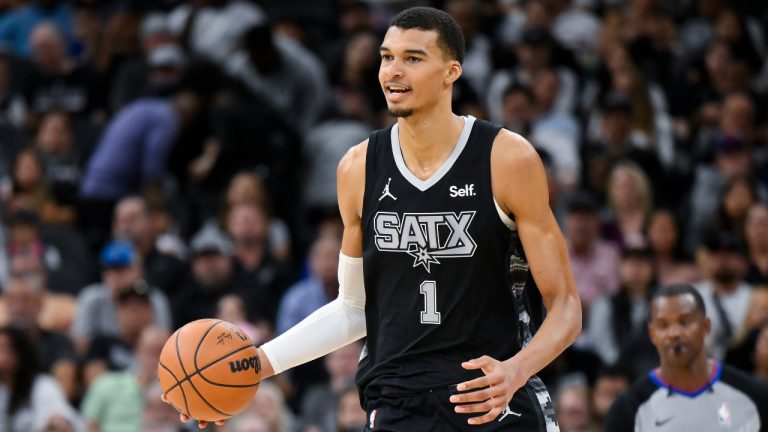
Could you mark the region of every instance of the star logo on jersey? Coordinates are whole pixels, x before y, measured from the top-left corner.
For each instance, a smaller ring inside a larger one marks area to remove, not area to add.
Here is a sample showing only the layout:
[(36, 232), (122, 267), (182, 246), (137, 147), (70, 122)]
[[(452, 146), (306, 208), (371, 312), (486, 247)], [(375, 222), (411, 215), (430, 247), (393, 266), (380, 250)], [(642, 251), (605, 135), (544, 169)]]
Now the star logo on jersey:
[(430, 264), (441, 264), (437, 259), (430, 255), (429, 251), (425, 248), (412, 245), (412, 249), (407, 252), (407, 253), (415, 258), (414, 262), (413, 267), (416, 267), (422, 264), (427, 271), (430, 272)]
[(408, 213), (402, 214), (390, 212), (377, 212), (374, 218), (375, 243), (378, 250), (384, 252), (406, 253), (415, 259), (413, 267), (423, 266), (426, 271), (431, 272), (431, 264), (441, 264), (440, 260), (444, 258), (453, 258), (472, 257), (477, 247), (475, 242), (469, 233), (469, 228), (475, 216), (475, 210), (458, 213), (452, 212), (424, 213)]

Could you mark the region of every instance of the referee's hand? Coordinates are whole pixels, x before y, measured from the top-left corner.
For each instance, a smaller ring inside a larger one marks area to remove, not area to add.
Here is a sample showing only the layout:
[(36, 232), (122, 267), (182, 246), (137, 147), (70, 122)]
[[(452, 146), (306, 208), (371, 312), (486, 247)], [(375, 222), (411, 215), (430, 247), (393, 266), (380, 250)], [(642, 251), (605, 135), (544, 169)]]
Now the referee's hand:
[(508, 364), (487, 356), (482, 357), (462, 363), (462, 367), (469, 370), (482, 370), (484, 376), (457, 385), (457, 390), (464, 393), (450, 396), (450, 402), (457, 404), (463, 404), (455, 407), (455, 412), (464, 414), (479, 413), (485, 413), (484, 415), (473, 417), (467, 421), (472, 425), (480, 425), (494, 420), (505, 410), (516, 391), (524, 385), (527, 379), (519, 374), (516, 369)]

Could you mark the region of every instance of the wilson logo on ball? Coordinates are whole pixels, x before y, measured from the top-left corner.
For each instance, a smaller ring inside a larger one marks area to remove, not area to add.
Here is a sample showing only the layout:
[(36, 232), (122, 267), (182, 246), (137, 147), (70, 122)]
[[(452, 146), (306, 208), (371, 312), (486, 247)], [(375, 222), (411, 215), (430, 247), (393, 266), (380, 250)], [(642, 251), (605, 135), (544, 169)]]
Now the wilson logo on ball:
[(260, 369), (260, 360), (257, 356), (254, 356), (240, 360), (229, 361), (230, 368), (232, 373), (236, 373), (246, 371), (253, 369), (257, 374)]

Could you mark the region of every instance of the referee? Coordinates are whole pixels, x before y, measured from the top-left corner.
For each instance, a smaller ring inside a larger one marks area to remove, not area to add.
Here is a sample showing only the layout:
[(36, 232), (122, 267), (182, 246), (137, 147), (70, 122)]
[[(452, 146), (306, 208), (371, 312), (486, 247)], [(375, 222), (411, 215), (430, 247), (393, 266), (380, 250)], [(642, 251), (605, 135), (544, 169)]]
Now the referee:
[(661, 365), (636, 383), (616, 400), (609, 411), (605, 423), (605, 430), (613, 432), (626, 431), (693, 431), (697, 432), (716, 431), (742, 431), (747, 432), (768, 431), (768, 383), (708, 358), (704, 340), (711, 328), (710, 320), (706, 317), (703, 299), (696, 289), (689, 285), (671, 285), (658, 290), (652, 297), (649, 333), (661, 359)]

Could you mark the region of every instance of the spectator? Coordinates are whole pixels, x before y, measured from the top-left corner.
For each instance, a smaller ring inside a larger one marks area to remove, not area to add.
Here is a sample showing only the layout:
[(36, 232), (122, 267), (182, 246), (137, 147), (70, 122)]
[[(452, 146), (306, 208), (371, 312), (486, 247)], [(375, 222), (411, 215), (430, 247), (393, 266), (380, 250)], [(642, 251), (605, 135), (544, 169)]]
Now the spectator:
[(744, 282), (743, 278), (746, 274), (747, 265), (742, 244), (735, 238), (727, 234), (719, 234), (715, 233), (706, 239), (701, 252), (702, 273), (705, 279), (695, 285), (703, 297), (707, 312), (707, 316), (711, 322), (711, 331), (708, 335), (707, 342), (712, 356), (717, 359), (722, 359), (730, 345), (734, 342), (743, 323), (746, 315), (752, 294), (752, 287)]
[(760, 61), (760, 55), (765, 55), (765, 37), (755, 25), (751, 17), (746, 17), (740, 16), (738, 12), (731, 8), (727, 8), (719, 12), (714, 24), (715, 36), (720, 40), (725, 41), (734, 47), (740, 58), (742, 58), (751, 69), (755, 70), (761, 66)]
[(25, 81), (23, 93), (31, 114), (38, 115), (54, 110), (62, 110), (73, 115), (89, 115), (104, 107), (99, 98), (101, 94), (97, 86), (98, 81), (94, 70), (86, 64), (78, 64), (67, 52), (66, 40), (55, 23), (42, 22), (36, 25), (30, 36), (30, 44), (34, 67), (31, 75)]
[(155, 238), (155, 247), (159, 255), (170, 256), (182, 261), (186, 260), (188, 252), (186, 243), (179, 233), (181, 230), (181, 224), (171, 212), (170, 205), (162, 194), (150, 194), (144, 198), (148, 213), (151, 236)]
[[(719, 195), (711, 192), (723, 190), (728, 181), (737, 177), (750, 177), (753, 172), (751, 152), (742, 138), (731, 136), (719, 136), (715, 145), (715, 160), (713, 165), (702, 165), (697, 168), (690, 194), (690, 218), (687, 247), (692, 251), (706, 234), (707, 228), (712, 226), (719, 203)], [(762, 196), (763, 192), (757, 192)]]
[(272, 254), (281, 261), (286, 261), (291, 255), (291, 236), (288, 226), (285, 221), (273, 215), (273, 206), (265, 182), (252, 172), (240, 172), (232, 178), (226, 191), (224, 204), (222, 210), (221, 219), (224, 223), (231, 208), (239, 204), (254, 204), (262, 208), (269, 218), (268, 241)]
[(74, 205), (77, 199), (77, 190), (81, 176), (80, 156), (79, 149), (75, 146), (73, 129), (70, 116), (65, 111), (54, 111), (43, 114), (37, 133), (35, 143), (45, 170), (45, 177), (53, 203), (44, 209), (43, 219), (51, 223), (72, 225), (76, 217)]
[(228, 432), (272, 432), (268, 425), (266, 420), (261, 416), (255, 413), (247, 413), (236, 416), (228, 422), (225, 430)]
[(307, 132), (316, 122), (319, 114), (324, 110), (329, 89), (322, 63), (310, 52), (295, 41), (284, 36), (273, 35), (271, 27), (266, 23), (252, 27), (245, 33), (243, 43), (244, 49), (235, 53), (227, 60), (226, 69), (235, 78), (243, 82), (251, 93), (271, 106), (282, 118), (285, 124), (291, 125), (303, 133)]
[(243, 301), (241, 297), (235, 294), (230, 294), (222, 297), (218, 302), (215, 317), (234, 324), (246, 333), (254, 344), (258, 346), (267, 341), (272, 336), (271, 328), (267, 328), (265, 325), (255, 326), (247, 320), (246, 313), (246, 309)]
[(750, 266), (745, 281), (753, 285), (764, 285), (768, 284), (768, 206), (763, 203), (755, 203), (750, 207), (745, 224), (745, 233), (749, 256)]
[(649, 179), (638, 166), (630, 162), (620, 162), (611, 170), (608, 180), (607, 195), (609, 207), (608, 214), (610, 218), (603, 228), (605, 238), (614, 241), (621, 246), (634, 246), (645, 243), (644, 231), (654, 205), (653, 196)]
[(607, 182), (609, 174), (617, 162), (624, 160), (632, 161), (640, 167), (648, 178), (652, 180), (654, 196), (663, 203), (665, 188), (670, 188), (666, 181), (666, 173), (657, 156), (651, 151), (641, 148), (640, 144), (632, 136), (631, 117), (632, 107), (629, 99), (619, 94), (611, 93), (603, 100), (600, 134), (598, 140), (585, 143), (582, 154), (582, 185), (601, 194), (607, 193)]
[(27, 147), (18, 153), (12, 171), (10, 179), (5, 183), (10, 183), (10, 187), (3, 191), (3, 200), (6, 204), (10, 213), (22, 210), (38, 213), (47, 205), (51, 203), (49, 190), (46, 183), (43, 163), (38, 153), (32, 147)]
[(631, 47), (643, 61), (638, 65), (645, 75), (667, 87), (673, 59), (675, 39), (675, 26), (672, 20), (664, 12), (661, 2), (655, 1), (648, 1), (628, 4), (626, 8), (610, 8), (605, 12), (603, 30), (601, 36), (601, 45), (605, 45), (609, 41), (619, 40)]
[(598, 71), (596, 80), (590, 81), (585, 89), (582, 106), (591, 112), (587, 125), (589, 140), (600, 140), (600, 111), (590, 109), (595, 102), (616, 95), (626, 98), (630, 106), (630, 134), (633, 144), (642, 148), (653, 151), (666, 167), (671, 165), (675, 156), (671, 133), (671, 121), (667, 111), (666, 95), (659, 85), (645, 77), (638, 68), (637, 57), (632, 55), (634, 47), (618, 42), (610, 42), (602, 50), (603, 64)]
[(281, 300), (277, 315), (277, 334), (281, 334), (295, 325), (315, 311), (337, 297), (338, 289), (337, 269), (341, 243), (339, 239), (334, 237), (320, 237), (311, 245), (309, 260), (309, 275), (289, 288)]
[(591, 390), (591, 403), (597, 430), (603, 430), (603, 423), (610, 408), (617, 398), (628, 389), (632, 381), (630, 375), (626, 372), (619, 368), (608, 367), (601, 370)]
[(388, 117), (385, 101), (382, 100), (380, 87), (377, 78), (379, 62), (378, 37), (369, 30), (363, 30), (353, 35), (349, 35), (344, 47), (343, 58), (338, 60), (338, 65), (330, 65), (329, 69), (331, 81), (335, 88), (336, 107), (328, 108), (337, 110), (342, 119), (355, 119), (370, 124), (379, 124), (384, 114)]
[(144, 406), (142, 416), (142, 432), (169, 432), (176, 431), (179, 426), (178, 412), (170, 405), (163, 402), (161, 396), (163, 391), (159, 383), (155, 381), (144, 390), (143, 397)]
[(127, 62), (122, 65), (114, 81), (111, 93), (112, 97), (110, 104), (113, 111), (118, 111), (135, 100), (148, 97), (163, 97), (172, 93), (175, 86), (181, 82), (184, 70), (188, 60), (187, 56), (183, 49), (169, 39), (166, 43), (156, 44), (144, 40), (145, 55), (131, 62)]
[(336, 410), (336, 431), (343, 432), (364, 430), (366, 422), (366, 412), (360, 407), (358, 390), (356, 386), (352, 385), (348, 385), (338, 393), (338, 404)]
[(0, 376), (3, 380), (0, 384), (0, 423), (10, 430), (37, 432), (49, 431), (66, 432), (78, 432), (83, 430), (81, 419), (67, 401), (59, 385), (53, 378), (38, 371), (36, 363), (36, 357), (33, 349), (22, 332), (13, 328), (0, 328)]
[(313, 223), (326, 214), (338, 211), (337, 206), (336, 168), (340, 160), (349, 149), (358, 143), (367, 138), (371, 130), (370, 126), (355, 118), (345, 117), (336, 117), (324, 121), (320, 123), (305, 135), (303, 146), (306, 156), (306, 170), (303, 176), (302, 189), (302, 201), (308, 209), (309, 221)]
[(70, 35), (72, 30), (72, 8), (70, 4), (51, 0), (30, 2), (7, 13), (0, 22), (0, 41), (4, 44), (6, 49), (17, 54), (27, 56), (31, 54), (32, 48), (29, 39), (30, 35), (39, 23), (50, 20), (57, 26), (62, 29), (65, 35)]
[(737, 333), (737, 340), (742, 341), (745, 336), (754, 330), (768, 323), (768, 288), (764, 287), (755, 288), (752, 294), (749, 307), (742, 326)]
[(70, 295), (78, 293), (83, 284), (90, 280), (91, 263), (84, 246), (76, 232), (69, 230), (57, 230), (50, 226), (42, 226), (36, 213), (25, 211), (19, 211), (9, 216), (6, 246), (11, 263), (17, 255), (23, 255), (32, 258), (31, 262), (19, 262), (24, 268), (21, 272), (30, 271), (40, 272), (46, 280), (47, 287), (53, 292)]
[(304, 396), (301, 404), (302, 422), (304, 429), (315, 428), (322, 432), (333, 432), (338, 430), (337, 406), (342, 403), (340, 399), (353, 381), (362, 347), (358, 341), (329, 354), (324, 359), (324, 365), (329, 377), (328, 382), (311, 387)]
[(219, 302), (223, 297), (234, 293), (234, 263), (232, 258), (233, 248), (231, 241), (220, 231), (213, 226), (202, 230), (192, 239), (191, 244), (192, 257), (191, 266), (191, 275), (188, 280), (177, 292), (172, 303), (176, 327), (180, 327), (187, 323), (195, 320), (214, 316)]
[(768, 290), (761, 288), (755, 290), (751, 300), (749, 309), (744, 321), (744, 325), (739, 330), (739, 340), (737, 344), (728, 349), (724, 362), (747, 373), (752, 373), (761, 377), (765, 366), (764, 359), (758, 357), (763, 353), (759, 351), (764, 347), (758, 345), (763, 342), (760, 339), (764, 329), (768, 324)]
[[(270, 432), (289, 432), (294, 429), (295, 419), (285, 404), (284, 397), (278, 387), (270, 381), (262, 381), (259, 390), (250, 404), (239, 414), (233, 418), (232, 425), (237, 425), (240, 419), (254, 415), (261, 418), (267, 425), (266, 430)], [(225, 432), (243, 430), (232, 428), (228, 422), (225, 427)]]
[(140, 99), (128, 105), (116, 115), (107, 127), (86, 167), (80, 191), (84, 198), (96, 200), (110, 200), (115, 201), (127, 195), (139, 192), (146, 186), (150, 186), (160, 181), (164, 173), (166, 157), (171, 149), (180, 130), (194, 120), (202, 108), (200, 96), (189, 90), (183, 90), (168, 99)]
[(101, 375), (88, 390), (82, 404), (82, 415), (87, 420), (88, 432), (122, 430), (129, 430), (134, 431), (145, 430), (142, 424), (143, 414), (146, 407), (153, 402), (144, 397), (157, 380), (158, 360), (163, 347), (170, 334), (166, 329), (150, 326), (143, 330), (135, 348), (135, 354), (137, 361), (137, 367), (133, 369), (119, 372), (111, 372)]
[[(9, 60), (7, 57), (0, 55), (0, 128), (5, 129), (4, 134), (13, 133), (15, 128), (21, 128), (26, 120), (27, 110), (26, 104), (19, 91), (17, 83), (12, 82), (12, 73)], [(6, 159), (9, 156), (5, 155)]]
[(139, 340), (145, 328), (151, 326), (154, 319), (152, 307), (146, 285), (136, 284), (118, 293), (116, 300), (116, 316), (120, 334), (96, 334), (89, 344), (88, 349), (83, 358), (83, 380), (86, 388), (90, 386), (96, 378), (106, 371), (116, 371), (134, 369), (137, 365), (137, 358), (135, 354)]
[(26, 335), (36, 354), (36, 360), (40, 372), (52, 375), (57, 381), (69, 401), (75, 400), (78, 391), (77, 378), (77, 356), (72, 342), (65, 334), (45, 329), (40, 326), (45, 298), (45, 288), (40, 281), (28, 276), (24, 278), (11, 279), (5, 290), (4, 297), (7, 316), (7, 323), (21, 331)]
[(92, 248), (97, 251), (109, 235), (103, 222), (112, 213), (115, 202), (126, 196), (142, 192), (148, 189), (156, 193), (160, 191), (166, 169), (167, 157), (179, 134), (195, 126), (206, 105), (207, 99), (213, 94), (220, 83), (216, 76), (217, 69), (206, 63), (195, 63), (188, 67), (176, 93), (166, 98), (148, 98), (140, 99), (126, 106), (108, 124), (86, 166), (80, 186), (81, 207), (80, 212), (80, 227)]
[(567, 111), (557, 110), (555, 105), (560, 87), (560, 78), (555, 70), (550, 69), (541, 72), (535, 81), (531, 85), (536, 101), (530, 139), (537, 148), (542, 148), (552, 155), (560, 184), (567, 190), (577, 185), (581, 175), (581, 161), (579, 155), (581, 129), (574, 116)]
[(573, 52), (580, 65), (587, 66), (595, 54), (600, 34), (601, 22), (591, 9), (591, 3), (587, 1), (556, 0), (549, 3), (550, 8), (554, 9), (553, 14), (552, 29), (553, 35), (559, 43)]
[(603, 296), (594, 301), (590, 309), (586, 334), (592, 348), (602, 359), (605, 364), (610, 365), (621, 363), (637, 376), (656, 364), (658, 360), (652, 346), (648, 341), (645, 327), (648, 317), (649, 299), (654, 290), (654, 277), (653, 256), (651, 250), (645, 247), (625, 247), (619, 269), (621, 286), (618, 292), (611, 297)]
[(753, 203), (757, 201), (757, 193), (756, 188), (751, 180), (745, 177), (740, 176), (730, 179), (720, 193), (720, 204), (713, 225), (708, 231), (727, 233), (741, 241), (745, 241), (745, 224), (748, 212)]
[(594, 431), (594, 427), (593, 422), (588, 389), (584, 384), (576, 383), (572, 383), (559, 388), (554, 399), (555, 411), (561, 432), (587, 432)]
[(280, 300), (289, 282), (289, 276), (285, 267), (274, 258), (267, 247), (267, 219), (263, 210), (254, 204), (239, 204), (231, 208), (227, 218), (226, 229), (234, 245), (236, 292), (241, 295), (248, 308), (248, 319), (258, 324), (264, 324), (274, 329), (277, 310)]
[(692, 283), (700, 280), (700, 275), (695, 265), (687, 261), (683, 251), (678, 222), (674, 214), (669, 209), (659, 208), (650, 215), (646, 235), (655, 257), (654, 266), (656, 270), (656, 277), (660, 286), (679, 283)]
[(502, 97), (501, 116), (501, 123), (506, 128), (518, 134), (527, 135), (531, 129), (531, 123), (533, 119), (533, 112), (536, 102), (535, 95), (528, 87), (517, 84), (514, 84), (505, 90)]
[(253, 26), (264, 24), (267, 18), (264, 12), (255, 4), (241, 0), (204, 0), (193, 4), (183, 4), (175, 8), (168, 16), (168, 24), (171, 34), (182, 42), (184, 47), (195, 54), (201, 55), (222, 64), (233, 54), (244, 33)]
[(152, 286), (160, 289), (171, 298), (182, 285), (186, 277), (188, 267), (178, 258), (170, 254), (160, 252), (158, 248), (160, 232), (154, 229), (152, 217), (147, 199), (139, 196), (130, 196), (122, 199), (116, 204), (112, 226), (113, 238), (127, 240), (136, 248), (136, 252), (143, 258), (144, 268), (143, 273), (147, 282)]
[[(720, 422), (730, 428), (759, 428), (768, 418), (768, 384), (754, 379), (726, 365), (708, 358), (705, 339), (711, 328), (704, 301), (696, 289), (689, 285), (673, 285), (660, 289), (651, 300), (651, 319), (648, 330), (661, 359), (661, 365), (632, 385), (629, 390), (619, 397), (608, 413), (605, 424), (605, 431), (632, 430), (640, 432), (654, 430), (708, 430), (719, 427)], [(732, 415), (730, 407), (738, 407), (740, 415)], [(689, 414), (711, 412), (713, 417)]]
[(162, 13), (156, 12), (145, 15), (141, 22), (138, 36), (142, 55), (137, 57), (124, 60), (117, 68), (110, 90), (110, 107), (113, 112), (117, 112), (126, 105), (136, 99), (149, 96), (162, 96), (168, 93), (174, 84), (178, 84), (182, 77), (182, 67), (186, 65), (186, 56), (184, 50), (174, 43), (174, 39), (169, 29), (168, 17)]
[[(510, 70), (499, 70), (492, 75), (488, 88), (487, 107), (490, 119), (499, 123), (501, 112), (501, 98), (504, 90), (514, 83), (531, 86), (541, 77), (541, 73), (555, 67), (553, 59), (553, 40), (549, 32), (543, 29), (530, 27), (523, 33), (521, 42), (517, 47), (515, 52), (519, 62), (518, 66)], [(570, 112), (575, 108), (577, 85), (576, 78), (572, 71), (562, 66), (555, 69), (560, 82), (560, 86), (554, 104), (554, 110)]]
[(480, 21), (478, 6), (475, 2), (466, 0), (452, 0), (445, 3), (444, 10), (452, 16), (463, 30), (466, 46), (462, 68), (462, 79), (466, 79), (474, 91), (480, 98), (484, 98), (492, 71), (492, 43), (484, 34), (479, 31)]
[(599, 221), (596, 214), (597, 210), (596, 204), (590, 196), (582, 192), (576, 192), (568, 205), (568, 211), (565, 219), (566, 237), (573, 274), (580, 293), (585, 317), (591, 304), (599, 297), (615, 293), (619, 287), (619, 275), (617, 270), (619, 266), (619, 251), (615, 245), (599, 238)]
[(147, 286), (143, 279), (143, 274), (141, 257), (130, 243), (123, 241), (115, 241), (108, 244), (103, 250), (100, 257), (102, 268), (102, 282), (85, 287), (78, 297), (77, 311), (72, 328), (72, 333), (76, 346), (80, 352), (85, 352), (92, 338), (98, 334), (120, 336), (120, 329), (117, 321), (116, 302), (122, 292), (128, 289), (147, 289), (154, 315), (154, 322), (163, 328), (170, 329), (172, 324), (172, 319), (167, 299), (163, 293), (156, 288)]

